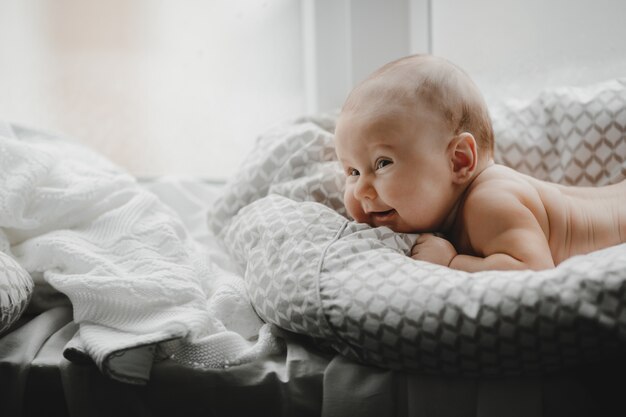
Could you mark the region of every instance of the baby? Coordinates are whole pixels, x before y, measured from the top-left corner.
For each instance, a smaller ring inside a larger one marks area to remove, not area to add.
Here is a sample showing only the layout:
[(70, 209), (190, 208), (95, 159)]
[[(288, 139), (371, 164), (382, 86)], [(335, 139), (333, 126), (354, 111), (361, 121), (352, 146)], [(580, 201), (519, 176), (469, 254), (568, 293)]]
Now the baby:
[[(466, 271), (551, 268), (570, 257), (626, 242), (626, 181), (599, 188), (568, 187), (540, 181), (493, 162), (494, 134), (486, 105), (478, 89), (465, 72), (446, 60), (431, 56), (415, 55), (392, 62), (377, 70), (350, 93), (341, 111), (336, 128), (336, 153), (346, 175), (345, 206), (355, 221), (377, 226), (386, 226), (397, 232), (421, 233), (412, 250), (412, 257)], [(436, 236), (436, 232), (443, 234), (447, 239)]]

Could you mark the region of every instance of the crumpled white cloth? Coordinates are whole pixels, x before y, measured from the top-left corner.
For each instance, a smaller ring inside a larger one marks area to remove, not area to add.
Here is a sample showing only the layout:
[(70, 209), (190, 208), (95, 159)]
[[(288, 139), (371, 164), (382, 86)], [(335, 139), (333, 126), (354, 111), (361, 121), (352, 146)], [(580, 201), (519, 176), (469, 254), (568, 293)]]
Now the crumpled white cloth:
[(233, 271), (225, 270), (212, 260), (212, 253), (193, 239), (176, 213), (108, 160), (81, 146), (34, 131), (0, 123), (0, 251), (10, 254), (30, 273), (36, 283), (46, 282), (68, 296), (73, 306), (74, 321), (79, 324), (79, 332), (66, 348), (66, 356), (70, 359), (87, 353), (104, 373), (118, 380), (135, 383), (146, 383), (157, 351), (189, 365), (214, 368), (249, 361), (276, 350), (280, 347), (250, 307), (241, 276)]

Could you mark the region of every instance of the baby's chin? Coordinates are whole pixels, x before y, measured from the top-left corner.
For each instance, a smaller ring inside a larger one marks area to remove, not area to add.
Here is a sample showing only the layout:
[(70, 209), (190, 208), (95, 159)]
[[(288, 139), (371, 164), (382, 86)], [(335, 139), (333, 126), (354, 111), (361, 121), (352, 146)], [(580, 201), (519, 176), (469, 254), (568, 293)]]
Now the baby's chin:
[(397, 233), (416, 233), (413, 228), (405, 224), (399, 219), (397, 214), (394, 209), (393, 213), (386, 216), (375, 216), (369, 215), (358, 216), (360, 215), (354, 216), (350, 215), (352, 219), (359, 223), (364, 223), (368, 225), (373, 228), (382, 227), (386, 227)]
[(397, 233), (412, 234), (416, 234), (423, 233), (423, 231), (416, 230), (416, 228), (403, 222), (399, 219), (395, 219), (395, 221), (383, 222), (370, 221), (364, 222), (374, 228), (379, 227), (386, 227), (390, 229), (394, 232)]
[(391, 225), (384, 225), (387, 227), (393, 231), (393, 232), (400, 233), (410, 234), (419, 233), (408, 227), (399, 226)]

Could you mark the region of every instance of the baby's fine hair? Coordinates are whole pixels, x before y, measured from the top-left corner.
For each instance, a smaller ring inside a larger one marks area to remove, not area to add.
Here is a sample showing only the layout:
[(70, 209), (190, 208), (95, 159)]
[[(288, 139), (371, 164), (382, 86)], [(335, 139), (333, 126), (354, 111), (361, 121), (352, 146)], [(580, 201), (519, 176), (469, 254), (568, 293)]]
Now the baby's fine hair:
[(402, 71), (402, 76), (406, 78), (406, 87), (412, 89), (416, 98), (420, 99), (420, 102), (435, 108), (441, 113), (454, 135), (464, 132), (469, 132), (474, 136), (480, 149), (486, 150), (491, 157), (494, 151), (494, 136), (493, 129), (487, 106), (479, 89), (466, 72), (448, 60), (430, 55), (411, 55), (388, 63), (369, 76), (364, 83), (382, 76), (391, 71)]

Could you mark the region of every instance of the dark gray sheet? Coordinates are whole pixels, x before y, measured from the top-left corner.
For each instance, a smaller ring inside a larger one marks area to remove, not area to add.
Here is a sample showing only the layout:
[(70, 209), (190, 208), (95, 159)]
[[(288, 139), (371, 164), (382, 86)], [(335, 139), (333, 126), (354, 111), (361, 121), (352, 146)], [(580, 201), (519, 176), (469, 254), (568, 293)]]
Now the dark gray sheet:
[(0, 416), (40, 416), (44, 415), (101, 416), (125, 415), (142, 416), (202, 415), (235, 416), (247, 415), (296, 416), (320, 415), (322, 400), (323, 375), (330, 359), (328, 355), (304, 347), (295, 341), (288, 341), (285, 354), (237, 367), (203, 370), (187, 368), (169, 360), (154, 364), (150, 381), (146, 386), (129, 385), (111, 380), (102, 375), (93, 363), (71, 363), (62, 356), (63, 348), (76, 332), (77, 326), (72, 322), (71, 307), (56, 307), (31, 318), (25, 317), (20, 326), (0, 338)]
[(105, 378), (92, 363), (71, 363), (62, 356), (63, 348), (76, 331), (69, 307), (55, 307), (33, 317), (26, 317), (14, 330), (0, 338), (0, 416), (41, 416), (45, 415), (100, 416), (123, 415), (146, 416), (245, 416), (472, 416), (613, 416), (620, 408), (626, 368), (625, 361), (611, 358), (604, 364), (592, 364), (545, 377), (490, 379), (457, 379), (446, 377), (406, 374), (357, 364), (347, 359), (320, 351), (302, 337), (281, 333), (286, 342), (286, 353), (238, 367), (212, 370), (189, 369), (169, 360), (156, 364), (153, 368), (150, 382), (145, 386), (128, 385)]

